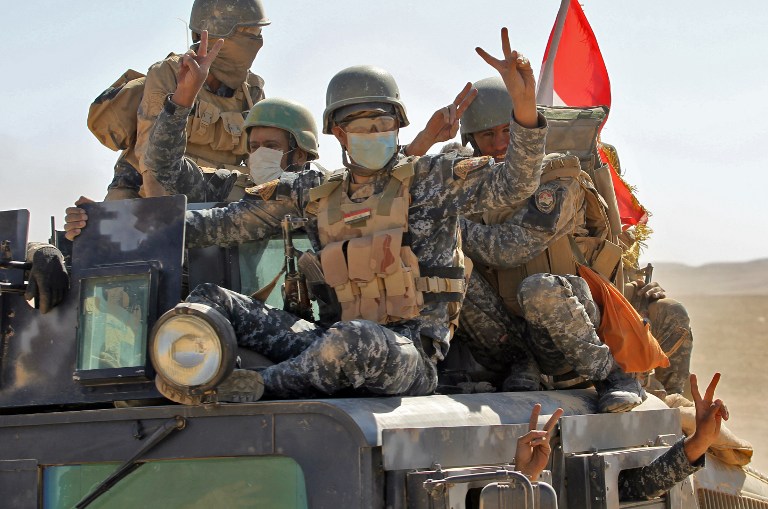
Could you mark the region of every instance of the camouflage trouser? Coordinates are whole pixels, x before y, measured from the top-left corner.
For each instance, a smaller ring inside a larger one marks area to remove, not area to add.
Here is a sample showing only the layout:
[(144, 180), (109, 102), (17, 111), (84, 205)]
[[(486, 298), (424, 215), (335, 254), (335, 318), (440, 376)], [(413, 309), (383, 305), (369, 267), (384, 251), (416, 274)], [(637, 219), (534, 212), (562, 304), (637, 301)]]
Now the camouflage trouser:
[(529, 325), (529, 334), (525, 335), (543, 373), (551, 375), (561, 375), (572, 369), (588, 380), (604, 380), (616, 365), (608, 347), (598, 338), (596, 329), (600, 321), (600, 312), (585, 281), (578, 276), (568, 275), (536, 274), (526, 278), (521, 284), (517, 294), (523, 313), (523, 317)]
[(539, 370), (535, 360), (525, 344), (526, 325), (521, 318), (511, 315), (505, 307), (498, 293), (477, 271), (473, 271), (462, 307), (459, 323), (459, 329), (476, 361), (490, 371), (506, 375), (511, 374), (538, 380)]
[(203, 284), (194, 289), (187, 298), (187, 302), (204, 304), (217, 310), (232, 323), (239, 345), (253, 350), (278, 363), (261, 370), (265, 385), (265, 394), (272, 398), (306, 397), (332, 394), (348, 388), (361, 389), (375, 394), (402, 395), (425, 395), (434, 392), (437, 381), (435, 368), (420, 348), (416, 347), (405, 328), (399, 333), (376, 323), (364, 320), (338, 322), (329, 328), (325, 329), (246, 296), (209, 284)]
[(682, 394), (690, 373), (690, 364), (693, 338), (690, 326), (690, 320), (686, 310), (682, 304), (672, 299), (666, 298), (656, 301), (647, 306), (647, 317), (651, 326), (651, 331), (670, 360), (670, 366), (666, 368), (656, 368), (656, 378), (664, 387), (668, 394), (675, 393)]

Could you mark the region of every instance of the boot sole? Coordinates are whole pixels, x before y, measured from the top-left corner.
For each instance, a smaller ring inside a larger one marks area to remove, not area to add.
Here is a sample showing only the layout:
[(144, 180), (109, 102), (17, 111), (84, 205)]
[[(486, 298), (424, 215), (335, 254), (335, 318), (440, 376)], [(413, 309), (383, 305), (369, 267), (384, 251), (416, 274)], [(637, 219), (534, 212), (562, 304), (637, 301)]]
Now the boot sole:
[(250, 370), (240, 369), (236, 369), (224, 382), (217, 387), (217, 399), (219, 402), (242, 403), (254, 402), (259, 400), (262, 396), (264, 392), (264, 383), (263, 378), (259, 372)]

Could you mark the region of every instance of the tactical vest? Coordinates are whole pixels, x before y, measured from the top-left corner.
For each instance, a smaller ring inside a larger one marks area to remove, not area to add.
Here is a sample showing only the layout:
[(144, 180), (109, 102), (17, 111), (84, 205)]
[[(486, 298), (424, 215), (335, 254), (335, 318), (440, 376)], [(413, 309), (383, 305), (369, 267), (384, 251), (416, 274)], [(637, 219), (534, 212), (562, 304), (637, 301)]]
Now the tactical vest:
[[(580, 169), (578, 157), (568, 156), (547, 160), (542, 169), (541, 184), (558, 180), (574, 179), (585, 192), (586, 209), (585, 213), (586, 227), (590, 236), (574, 236), (574, 231), (568, 232), (550, 245), (542, 252), (525, 264), (511, 269), (484, 269), (483, 273), (499, 293), (508, 309), (516, 315), (522, 315), (517, 297), (518, 289), (522, 281), (531, 274), (548, 273), (561, 275), (570, 274), (577, 274), (577, 263), (587, 265), (611, 281), (615, 281), (619, 275), (617, 270), (621, 257), (621, 249), (612, 235), (607, 212), (607, 205), (596, 189), (589, 175)], [(502, 224), (528, 204), (524, 203), (517, 207), (487, 212), (483, 217), (485, 224)]]
[[(409, 244), (408, 223), (408, 211), (410, 203), (410, 183), (414, 173), (415, 158), (407, 158), (392, 169), (391, 178), (381, 193), (373, 195), (358, 204), (348, 197), (349, 178), (342, 175), (334, 175), (324, 184), (310, 191), (310, 200), (317, 203), (318, 232), (321, 245), (320, 260), (326, 283), (334, 290), (341, 307), (341, 319), (346, 321), (360, 318), (386, 324), (418, 317), (426, 301), (452, 302), (456, 314), (465, 289), (463, 258), (459, 248), (454, 258), (457, 266), (436, 268), (421, 267)], [(455, 312), (450, 309), (452, 319)]]

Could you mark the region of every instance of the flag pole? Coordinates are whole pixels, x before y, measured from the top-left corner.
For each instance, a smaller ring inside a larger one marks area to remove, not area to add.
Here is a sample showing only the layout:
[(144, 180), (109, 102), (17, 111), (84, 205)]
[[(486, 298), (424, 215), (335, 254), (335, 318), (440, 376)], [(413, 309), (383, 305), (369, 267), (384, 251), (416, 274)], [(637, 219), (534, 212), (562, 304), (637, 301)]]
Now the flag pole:
[(540, 104), (552, 106), (554, 101), (553, 92), (553, 70), (555, 59), (563, 30), (570, 3), (570, 0), (561, 0), (561, 4), (557, 16), (556, 21), (548, 51), (547, 58), (541, 71), (538, 83), (536, 103)]

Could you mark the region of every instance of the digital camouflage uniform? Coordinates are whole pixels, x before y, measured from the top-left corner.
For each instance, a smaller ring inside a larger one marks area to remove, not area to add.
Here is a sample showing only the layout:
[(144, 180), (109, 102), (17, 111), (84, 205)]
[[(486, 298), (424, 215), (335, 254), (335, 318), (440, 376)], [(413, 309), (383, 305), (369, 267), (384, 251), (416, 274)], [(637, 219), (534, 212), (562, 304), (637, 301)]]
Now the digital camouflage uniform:
[[(471, 334), (474, 341), (486, 342), (492, 348), (491, 338), (498, 338), (500, 333), (509, 335), (503, 347), (509, 349), (508, 343), (524, 342), (530, 349), (544, 374), (561, 376), (572, 369), (589, 380), (603, 380), (613, 368), (613, 359), (607, 346), (600, 341), (596, 332), (600, 317), (599, 311), (584, 280), (576, 276), (566, 275), (536, 274), (525, 279), (519, 288), (499, 288), (501, 292), (518, 301), (522, 309), (522, 317), (510, 315), (504, 306), (498, 293), (486, 283), (478, 284), (479, 275), (474, 273), (464, 302), (485, 302), (483, 306), (464, 305), (459, 323), (465, 331), (483, 331)], [(586, 204), (584, 190), (575, 179), (558, 179), (541, 185), (527, 203), (502, 224), (485, 225), (465, 219), (461, 221), (464, 252), (478, 266), (505, 269), (523, 265), (566, 234), (586, 235), (587, 231), (583, 228)], [(527, 360), (512, 366), (512, 378), (531, 380), (536, 378)], [(536, 196), (543, 191), (550, 194), (555, 200), (549, 212), (543, 212), (536, 206)], [(496, 310), (492, 315), (486, 312), (491, 309)], [(516, 323), (511, 328), (509, 321)]]
[(647, 466), (633, 469), (623, 470), (618, 476), (619, 496), (621, 501), (650, 499), (660, 496), (690, 475), (704, 467), (705, 463), (705, 454), (691, 465), (684, 451), (684, 439), (680, 439), (667, 451)]
[[(295, 396), (333, 393), (343, 388), (364, 388), (374, 393), (393, 394), (429, 394), (436, 386), (435, 362), (443, 358), (450, 343), (449, 307), (447, 302), (433, 302), (425, 305), (419, 317), (386, 326), (364, 320), (337, 322), (329, 328), (310, 325), (282, 312), (219, 288), (208, 286), (195, 291), (189, 298), (214, 306), (233, 323), (240, 343), (268, 356), (278, 351), (280, 363), (263, 370), (266, 392), (274, 396)], [(473, 159), (467, 164), (453, 154), (419, 158), (414, 163), (415, 173), (411, 180), (408, 225), (411, 249), (426, 268), (455, 267), (455, 256), (460, 242), (458, 216), (462, 213), (475, 213), (512, 204), (530, 195), (538, 182), (546, 130), (544, 118), (540, 117), (540, 128), (526, 129), (512, 122), (509, 149), (504, 163), (495, 163), (489, 158)], [(324, 178), (320, 173), (312, 170), (296, 174), (283, 174), (279, 180), (257, 187), (257, 196), (249, 196), (224, 208), (187, 212), (187, 246), (231, 245), (266, 237), (279, 231), (281, 219), (287, 214), (309, 218), (306, 230), (315, 250), (320, 252), (317, 218), (306, 210), (310, 189), (319, 185)], [(194, 164), (183, 157), (187, 108), (177, 108), (172, 113), (164, 109), (157, 119), (149, 149), (165, 153), (162, 157), (149, 157), (159, 165), (150, 169), (156, 176), (182, 174), (180, 167)], [(383, 169), (371, 182), (354, 189), (350, 197), (355, 202), (382, 192), (389, 179), (387, 171)], [(289, 348), (281, 347), (279, 330), (295, 334)], [(249, 330), (272, 332), (268, 334), (247, 334)]]
[(627, 284), (629, 294), (628, 298), (635, 309), (644, 317), (648, 319), (653, 336), (658, 340), (661, 347), (670, 360), (670, 366), (666, 368), (655, 368), (655, 377), (668, 394), (682, 394), (690, 375), (690, 362), (692, 353), (693, 337), (690, 325), (690, 318), (683, 304), (673, 299), (665, 298), (653, 301), (649, 304), (647, 299), (637, 295), (637, 286), (633, 283)]

